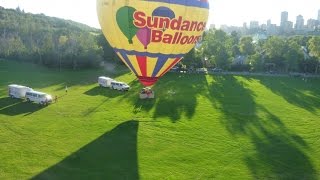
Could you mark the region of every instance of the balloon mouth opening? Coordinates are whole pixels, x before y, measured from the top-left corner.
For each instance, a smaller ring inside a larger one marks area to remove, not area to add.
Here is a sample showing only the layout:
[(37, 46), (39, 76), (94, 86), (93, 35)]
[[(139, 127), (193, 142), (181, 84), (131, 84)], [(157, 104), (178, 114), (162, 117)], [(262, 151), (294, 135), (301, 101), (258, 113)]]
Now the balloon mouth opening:
[(157, 82), (158, 78), (159, 77), (146, 77), (138, 76), (138, 78), (141, 84), (145, 86), (146, 87), (151, 86)]

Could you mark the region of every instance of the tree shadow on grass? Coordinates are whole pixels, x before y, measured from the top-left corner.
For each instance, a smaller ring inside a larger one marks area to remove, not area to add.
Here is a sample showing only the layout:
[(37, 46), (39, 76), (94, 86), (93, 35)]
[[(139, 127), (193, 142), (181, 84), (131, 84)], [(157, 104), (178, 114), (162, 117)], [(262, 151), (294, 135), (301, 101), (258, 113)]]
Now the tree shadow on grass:
[(320, 85), (319, 87), (320, 82), (318, 79), (314, 79), (310, 78), (305, 81), (299, 78), (300, 79), (290, 77), (276, 78), (269, 78), (261, 77), (257, 79), (259, 79), (261, 84), (262, 84), (276, 94), (281, 96), (289, 103), (299, 107), (305, 109), (310, 112), (315, 113), (320, 109)]
[(217, 76), (209, 87), (210, 91), (210, 98), (214, 106), (222, 112), (221, 122), (225, 125), (228, 131), (237, 138), (237, 135), (243, 135), (248, 137), (251, 141), (255, 149), (254, 153), (244, 152), (245, 155), (244, 160), (252, 174), (257, 179), (317, 179), (317, 173), (310, 159), (307, 155), (308, 150), (310, 149), (306, 142), (298, 135), (287, 128), (278, 117), (262, 106), (255, 103), (254, 98), (254, 93), (248, 88), (246, 88), (246, 81), (241, 81), (232, 76)]
[(25, 116), (29, 115), (46, 107), (35, 103), (28, 102), (21, 99), (14, 99), (7, 97), (9, 98), (1, 98), (0, 101), (0, 114), (8, 115), (10, 116), (14, 116), (22, 114), (25, 114)]
[(229, 131), (235, 134), (238, 133), (245, 133), (245, 128), (247, 124), (251, 123), (252, 119), (248, 118), (254, 116), (256, 113), (256, 103), (254, 102), (254, 98), (255, 94), (249, 88), (245, 88), (245, 85), (241, 82), (238, 81), (235, 77), (231, 76), (213, 76), (214, 81), (209, 87), (210, 99), (212, 102), (214, 107), (221, 110), (224, 114), (226, 118), (221, 119), (226, 126)]
[(104, 134), (92, 142), (86, 145), (60, 162), (44, 171), (32, 178), (33, 180), (42, 179), (134, 179), (139, 179), (139, 175), (137, 157), (137, 137), (139, 122), (131, 120), (123, 123), (119, 125), (112, 130)]

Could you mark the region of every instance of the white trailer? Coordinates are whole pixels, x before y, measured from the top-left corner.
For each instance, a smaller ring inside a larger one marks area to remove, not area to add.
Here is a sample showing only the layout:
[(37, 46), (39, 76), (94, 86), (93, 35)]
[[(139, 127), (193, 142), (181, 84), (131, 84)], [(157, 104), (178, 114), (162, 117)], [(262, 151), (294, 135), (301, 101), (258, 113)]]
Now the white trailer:
[(101, 77), (98, 77), (98, 82), (99, 86), (104, 87), (111, 87), (111, 82), (115, 81), (111, 78), (103, 76), (99, 76)]
[(51, 95), (41, 92), (37, 91), (29, 91), (27, 92), (26, 93), (26, 100), (29, 102), (33, 102), (43, 105), (48, 105), (48, 104), (53, 102), (53, 99)]
[(24, 86), (13, 84), (9, 85), (8, 86), (8, 95), (12, 98), (25, 98), (26, 94), (26, 92), (34, 90), (32, 88)]

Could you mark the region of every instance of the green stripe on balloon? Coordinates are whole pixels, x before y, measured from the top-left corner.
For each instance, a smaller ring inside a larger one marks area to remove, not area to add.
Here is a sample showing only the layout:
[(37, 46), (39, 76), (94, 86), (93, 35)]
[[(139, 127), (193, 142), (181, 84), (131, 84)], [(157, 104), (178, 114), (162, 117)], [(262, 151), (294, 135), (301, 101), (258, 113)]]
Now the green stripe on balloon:
[(136, 10), (135, 8), (127, 6), (123, 6), (125, 7), (121, 7), (117, 12), (116, 17), (117, 23), (122, 33), (127, 37), (129, 44), (133, 44), (132, 39), (136, 34), (138, 30), (138, 29), (133, 23), (134, 20), (133, 15)]

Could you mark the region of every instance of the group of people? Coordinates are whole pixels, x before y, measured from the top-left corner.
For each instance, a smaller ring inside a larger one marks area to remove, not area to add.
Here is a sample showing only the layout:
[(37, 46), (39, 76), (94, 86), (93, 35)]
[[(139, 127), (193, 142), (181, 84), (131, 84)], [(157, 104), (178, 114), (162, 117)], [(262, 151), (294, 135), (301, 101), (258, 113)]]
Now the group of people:
[[(55, 95), (54, 100), (54, 102), (57, 102), (58, 101), (58, 97), (59, 96)], [(65, 86), (65, 91), (66, 95), (68, 91), (68, 87), (66, 86)]]

